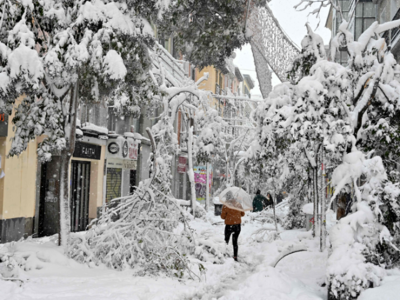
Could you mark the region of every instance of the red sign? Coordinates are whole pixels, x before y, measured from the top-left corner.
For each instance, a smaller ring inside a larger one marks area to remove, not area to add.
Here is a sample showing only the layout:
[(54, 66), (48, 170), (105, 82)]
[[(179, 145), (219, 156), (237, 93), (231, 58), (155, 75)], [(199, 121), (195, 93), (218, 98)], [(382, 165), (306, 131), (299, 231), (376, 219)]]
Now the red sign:
[(186, 173), (187, 157), (180, 156), (178, 160), (178, 173)]
[(129, 150), (128, 155), (129, 159), (136, 160), (137, 160), (138, 156), (138, 144), (135, 142), (130, 142), (129, 145)]

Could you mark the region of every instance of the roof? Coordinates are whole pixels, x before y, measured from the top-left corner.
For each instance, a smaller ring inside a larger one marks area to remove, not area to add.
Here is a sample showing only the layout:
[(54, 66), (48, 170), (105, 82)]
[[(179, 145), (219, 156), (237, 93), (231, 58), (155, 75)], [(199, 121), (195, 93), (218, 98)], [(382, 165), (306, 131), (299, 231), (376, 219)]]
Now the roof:
[(331, 4), (330, 7), (326, 22), (325, 23), (325, 27), (332, 30), (333, 28), (332, 20), (333, 18), (333, 9)]
[(245, 81), (246, 81), (250, 88), (251, 89), (255, 88), (253, 87), (255, 86), (253, 81), (251, 77), (249, 77), (251, 76), (247, 74), (243, 74), (244, 80)]
[(243, 80), (243, 77), (238, 67), (235, 67), (235, 74), (237, 78), (239, 81), (240, 82), (244, 81)]

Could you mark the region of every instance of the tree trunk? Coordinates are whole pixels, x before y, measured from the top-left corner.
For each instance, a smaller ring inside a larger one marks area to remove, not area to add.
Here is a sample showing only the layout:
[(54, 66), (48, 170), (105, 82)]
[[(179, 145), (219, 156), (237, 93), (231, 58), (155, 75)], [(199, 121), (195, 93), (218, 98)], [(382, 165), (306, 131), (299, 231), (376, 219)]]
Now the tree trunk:
[[(322, 227), (322, 250), (325, 250), (326, 248), (326, 213), (327, 193), (327, 186), (323, 189), (322, 202)], [(324, 183), (325, 181), (325, 185), (327, 184), (326, 175), (326, 165), (323, 165), (323, 169), (324, 168), (322, 172)], [(323, 159), (324, 157), (324, 152), (322, 149), (322, 165), (324, 161)]]
[(71, 157), (68, 150), (62, 150), (61, 153), (60, 183), (60, 226), (59, 241), (59, 245), (66, 249), (68, 242), (69, 235), (71, 226), (70, 221), (70, 205), (69, 188), (69, 184), (68, 175), (70, 161)]
[(273, 209), (274, 219), (275, 227), (277, 233), (278, 231), (276, 216), (275, 204), (276, 194), (274, 194), (274, 196), (272, 200)]
[(209, 209), (210, 195), (210, 187), (209, 189), (210, 183), (210, 178), (209, 180), (210, 174), (210, 163), (207, 163), (206, 166), (206, 171), (207, 169), (206, 176), (206, 204), (205, 206), (207, 213)]
[(320, 213), (321, 220), (320, 227), (320, 251), (321, 253), (324, 249), (323, 244), (323, 226), (324, 220), (323, 216), (324, 202), (325, 198), (323, 192), (323, 167), (322, 152), (321, 154), (321, 163), (320, 161), (321, 171), (320, 178), (321, 186), (319, 192), (321, 193), (320, 202), (320, 208), (321, 206)]
[(315, 188), (316, 206), (316, 216), (315, 220), (316, 228), (316, 235), (318, 235), (320, 226), (320, 208), (319, 210), (320, 204), (319, 200), (318, 183), (318, 162), (316, 162), (317, 167), (315, 167), (314, 176), (315, 174), (314, 182), (315, 180)]
[(78, 88), (79, 86), (79, 78), (71, 89), (68, 114), (65, 118), (65, 126), (64, 126), (66, 141), (66, 149), (61, 151), (60, 185), (60, 220), (59, 245), (63, 247), (65, 252), (67, 249), (68, 241), (71, 227), (70, 218), (70, 198), (69, 171), (70, 161), (74, 153), (76, 136), (76, 126), (77, 112), (79, 100)]
[(195, 215), (196, 195), (193, 168), (192, 150), (193, 136), (193, 126), (191, 126), (189, 130), (188, 149), (188, 158), (189, 168), (188, 173), (189, 171), (189, 177), (191, 188), (191, 203), (192, 213), (194, 217)]
[(314, 219), (313, 226), (313, 232), (312, 234), (314, 238), (316, 235), (317, 217), (317, 205), (315, 189), (315, 169), (313, 166), (312, 171), (312, 187), (313, 205), (313, 221)]

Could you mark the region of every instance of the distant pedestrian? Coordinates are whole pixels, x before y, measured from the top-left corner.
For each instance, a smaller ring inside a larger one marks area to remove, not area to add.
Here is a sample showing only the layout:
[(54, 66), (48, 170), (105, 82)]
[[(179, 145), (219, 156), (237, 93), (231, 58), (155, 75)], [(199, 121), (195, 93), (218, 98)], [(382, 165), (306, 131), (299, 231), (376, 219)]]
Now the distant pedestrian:
[(265, 203), (265, 208), (267, 209), (270, 205), (271, 207), (273, 203), (273, 199), (270, 193), (267, 193), (267, 195)]
[[(225, 241), (228, 245), (231, 234), (232, 236), (233, 247), (234, 253), (234, 260), (237, 261), (238, 251), (238, 237), (241, 231), (241, 217), (245, 215), (244, 211), (236, 210), (224, 205), (221, 214), (221, 218), (225, 220)], [(242, 206), (234, 198), (231, 192), (226, 193), (226, 202), (230, 203), (233, 207), (237, 206), (239, 210)]]
[(262, 195), (260, 190), (257, 190), (256, 195), (253, 200), (253, 212), (258, 212), (262, 211), (265, 207), (265, 206), (267, 199)]

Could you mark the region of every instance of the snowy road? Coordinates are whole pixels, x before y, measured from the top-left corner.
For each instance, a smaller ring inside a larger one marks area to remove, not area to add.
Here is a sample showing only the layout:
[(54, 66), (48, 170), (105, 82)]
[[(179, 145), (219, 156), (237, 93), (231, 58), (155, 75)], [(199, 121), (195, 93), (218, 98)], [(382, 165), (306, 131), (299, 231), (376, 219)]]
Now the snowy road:
[[(79, 264), (64, 257), (55, 246), (50, 243), (35, 246), (29, 245), (21, 246), (20, 251), (39, 253), (34, 257), (39, 257), (38, 261), (32, 260), (33, 270), (26, 272), (27, 282), (20, 288), (16, 283), (0, 281), (0, 299), (14, 300), (43, 299), (77, 300), (106, 299), (133, 299), (148, 300), (175, 299), (179, 300), (200, 299), (238, 300), (255, 299), (307, 300), (326, 299), (326, 288), (320, 286), (324, 280), (325, 272), (326, 254), (317, 252), (304, 252), (291, 255), (283, 259), (275, 269), (269, 265), (282, 253), (292, 246), (299, 246), (313, 248), (314, 241), (303, 231), (282, 231), (281, 239), (273, 242), (255, 242), (252, 234), (263, 226), (258, 222), (250, 222), (247, 216), (239, 240), (239, 263), (234, 262), (232, 258), (226, 258), (224, 264), (214, 264), (210, 261), (204, 264), (207, 269), (206, 275), (202, 282), (189, 280), (181, 281), (174, 279), (162, 277), (134, 277), (130, 271), (118, 272), (103, 268), (91, 268)], [(206, 232), (214, 238), (213, 242), (223, 243), (224, 224), (210, 225), (220, 220), (210, 215), (208, 222), (198, 220), (190, 222), (194, 229), (201, 234)]]

